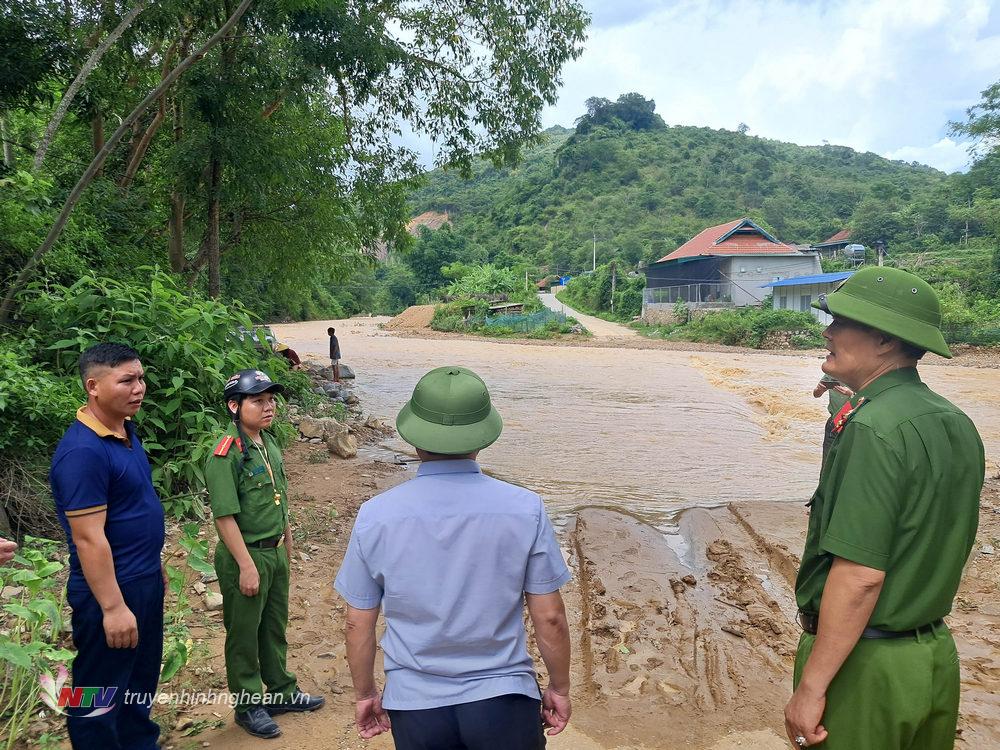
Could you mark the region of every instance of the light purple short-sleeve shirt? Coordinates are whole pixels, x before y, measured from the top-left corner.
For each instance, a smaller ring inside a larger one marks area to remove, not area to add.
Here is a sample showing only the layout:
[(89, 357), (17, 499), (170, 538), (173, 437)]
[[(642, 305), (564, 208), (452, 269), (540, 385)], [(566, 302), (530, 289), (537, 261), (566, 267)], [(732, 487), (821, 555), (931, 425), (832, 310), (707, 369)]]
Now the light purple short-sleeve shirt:
[(367, 501), (359, 511), (335, 588), (351, 606), (364, 610), (382, 606), (387, 628), (381, 642), (387, 679), (382, 705), (393, 710), (419, 710), (476, 701), (507, 694), (539, 695), (535, 671), (527, 649), (523, 619), (524, 593), (546, 594), (557, 590), (571, 578), (540, 497), (529, 490), (486, 476), (473, 460), (447, 460), (422, 463), (415, 478)]

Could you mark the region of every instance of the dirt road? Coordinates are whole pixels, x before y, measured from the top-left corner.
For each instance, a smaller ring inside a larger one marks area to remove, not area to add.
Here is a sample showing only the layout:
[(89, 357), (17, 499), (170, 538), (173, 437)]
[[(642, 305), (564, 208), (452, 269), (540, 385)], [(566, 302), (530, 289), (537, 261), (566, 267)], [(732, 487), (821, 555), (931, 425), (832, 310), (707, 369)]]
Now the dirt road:
[(538, 297), (545, 306), (555, 311), (564, 313), (577, 319), (596, 339), (623, 338), (634, 338), (639, 335), (635, 330), (623, 325), (581, 313), (568, 306), (556, 298), (556, 293), (565, 288), (561, 286), (552, 287), (552, 293), (539, 293)]

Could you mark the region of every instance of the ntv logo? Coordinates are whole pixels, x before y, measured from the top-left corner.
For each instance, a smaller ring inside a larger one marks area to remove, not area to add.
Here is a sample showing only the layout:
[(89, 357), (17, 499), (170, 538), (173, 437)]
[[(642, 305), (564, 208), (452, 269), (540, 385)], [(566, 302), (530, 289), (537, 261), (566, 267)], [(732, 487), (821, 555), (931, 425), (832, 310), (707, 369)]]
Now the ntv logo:
[(89, 713), (83, 714), (80, 718), (96, 717), (109, 713), (114, 707), (113, 701), (117, 691), (116, 687), (71, 687), (64, 685), (69, 675), (65, 667), (60, 666), (56, 677), (46, 673), (39, 678), (41, 689), (39, 696), (42, 702), (58, 714), (66, 714), (66, 709), (93, 708)]

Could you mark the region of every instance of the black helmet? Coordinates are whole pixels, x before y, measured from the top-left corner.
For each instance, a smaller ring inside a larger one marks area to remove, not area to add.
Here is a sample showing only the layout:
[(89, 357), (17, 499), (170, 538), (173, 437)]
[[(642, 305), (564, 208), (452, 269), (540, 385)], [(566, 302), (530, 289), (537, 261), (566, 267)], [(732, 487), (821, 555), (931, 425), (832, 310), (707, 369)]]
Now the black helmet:
[(225, 384), (224, 393), (224, 398), (226, 402), (232, 399), (238, 399), (242, 396), (254, 395), (265, 392), (282, 393), (286, 390), (281, 384), (274, 383), (265, 372), (253, 369), (246, 369), (238, 372), (230, 377)]

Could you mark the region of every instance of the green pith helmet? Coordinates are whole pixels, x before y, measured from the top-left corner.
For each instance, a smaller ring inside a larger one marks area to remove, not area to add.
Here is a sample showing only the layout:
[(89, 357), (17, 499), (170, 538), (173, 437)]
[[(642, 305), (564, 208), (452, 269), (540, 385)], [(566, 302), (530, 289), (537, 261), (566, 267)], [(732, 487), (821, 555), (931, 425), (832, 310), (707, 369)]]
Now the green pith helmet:
[(439, 367), (424, 375), (415, 386), (411, 399), (400, 411), (396, 421), (397, 430), (403, 439), (415, 447), (429, 452), (450, 455), (461, 455), (483, 449), (496, 441), (502, 430), (502, 418), (492, 405), (488, 390), (483, 380), (469, 369), (457, 366)]
[(833, 292), (819, 297), (811, 306), (834, 315), (856, 321), (886, 333), (908, 343), (947, 358), (953, 357), (941, 332), (941, 309), (936, 293), (925, 281), (911, 273), (891, 267), (865, 267), (858, 271)]

